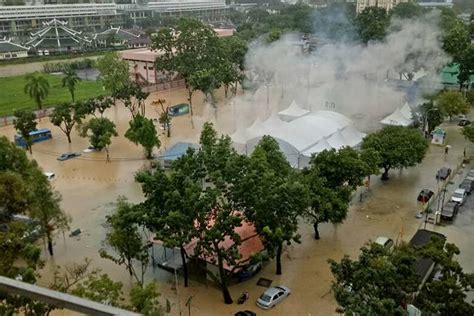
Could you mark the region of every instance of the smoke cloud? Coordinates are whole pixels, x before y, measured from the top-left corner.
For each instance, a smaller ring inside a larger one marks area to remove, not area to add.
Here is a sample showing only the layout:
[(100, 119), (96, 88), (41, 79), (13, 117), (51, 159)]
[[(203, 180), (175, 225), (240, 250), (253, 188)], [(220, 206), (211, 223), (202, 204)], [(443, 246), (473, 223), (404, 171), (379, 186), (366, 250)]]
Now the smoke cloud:
[[(429, 14), (417, 19), (393, 21), (389, 29), (389, 33), (383, 42), (376, 42), (363, 45), (350, 41), (328, 42), (323, 40), (313, 53), (309, 54), (302, 53), (301, 38), (293, 34), (287, 34), (274, 43), (268, 44), (258, 41), (251, 44), (246, 59), (247, 75), (256, 89), (255, 93), (247, 92), (242, 96), (234, 97), (218, 116), (215, 122), (221, 132), (231, 134), (237, 129), (248, 127), (258, 118), (263, 120), (272, 114), (285, 108), (294, 100), (302, 107), (311, 110), (331, 110), (339, 112), (353, 119), (358, 129), (366, 132), (379, 127), (378, 121), (405, 103), (407, 94), (401, 87), (413, 85), (405, 79), (407, 73), (415, 73), (415, 81), (421, 74), (435, 77), (439, 70), (450, 61), (442, 50), (436, 14)], [(418, 97), (422, 94), (418, 90)]]

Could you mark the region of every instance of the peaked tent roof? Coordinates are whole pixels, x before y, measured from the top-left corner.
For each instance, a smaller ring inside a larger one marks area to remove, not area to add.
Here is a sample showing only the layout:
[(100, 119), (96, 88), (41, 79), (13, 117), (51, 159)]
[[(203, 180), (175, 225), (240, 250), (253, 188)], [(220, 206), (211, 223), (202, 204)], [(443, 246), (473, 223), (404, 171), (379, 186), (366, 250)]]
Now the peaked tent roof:
[(117, 39), (127, 40), (139, 38), (140, 36), (139, 34), (135, 34), (129, 31), (125, 30), (120, 27), (114, 27), (110, 26), (112, 27), (100, 33), (96, 33), (93, 37), (94, 40), (98, 40), (107, 39), (111, 37), (112, 36), (116, 38)]
[(5, 39), (0, 39), (0, 51), (1, 53), (6, 52), (6, 53), (11, 52), (27, 51), (30, 49), (24, 46), (11, 42), (10, 38), (8, 41), (5, 37)]
[(310, 113), (311, 112), (302, 108), (293, 100), (289, 107), (283, 110), (278, 113), (281, 119), (289, 121), (293, 120), (293, 119), (301, 117)]
[(31, 34), (31, 39), (25, 44), (34, 48), (41, 48), (60, 49), (72, 46), (76, 47), (92, 43), (90, 40), (82, 36), (82, 32), (76, 31), (66, 26), (68, 22), (55, 19), (43, 23), (44, 27), (38, 31)]
[(411, 109), (408, 103), (405, 103), (404, 107), (398, 108), (391, 114), (386, 117), (382, 120), (380, 122), (385, 125), (406, 126), (413, 124), (413, 119)]

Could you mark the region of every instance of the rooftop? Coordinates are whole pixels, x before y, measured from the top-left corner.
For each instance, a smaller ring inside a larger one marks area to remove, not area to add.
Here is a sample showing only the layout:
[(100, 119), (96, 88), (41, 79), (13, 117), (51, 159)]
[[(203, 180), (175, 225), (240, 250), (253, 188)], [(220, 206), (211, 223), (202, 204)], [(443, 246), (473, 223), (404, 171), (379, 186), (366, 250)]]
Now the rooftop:
[(1, 39), (0, 40), (0, 53), (16, 52), (21, 51), (27, 51), (30, 49), (28, 48), (15, 43), (11, 42), (11, 40)]

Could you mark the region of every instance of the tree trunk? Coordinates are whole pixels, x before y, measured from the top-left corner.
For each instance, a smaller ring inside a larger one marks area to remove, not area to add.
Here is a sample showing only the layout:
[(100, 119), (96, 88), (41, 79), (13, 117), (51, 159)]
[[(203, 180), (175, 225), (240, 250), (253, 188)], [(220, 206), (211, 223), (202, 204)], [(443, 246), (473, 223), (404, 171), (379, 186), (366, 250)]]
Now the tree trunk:
[(192, 117), (193, 115), (193, 111), (192, 100), (192, 96), (193, 92), (192, 91), (188, 89), (188, 100), (190, 108), (190, 113)]
[(71, 144), (71, 139), (70, 132), (67, 132), (66, 134), (68, 141), (69, 144)]
[(282, 273), (281, 260), (282, 248), (282, 244), (281, 242), (278, 246), (277, 250), (276, 259), (276, 273), (277, 275), (281, 275)]
[(232, 304), (233, 302), (232, 298), (229, 291), (227, 287), (227, 284), (225, 272), (223, 265), (223, 260), (217, 244), (215, 244), (214, 247), (217, 252), (218, 264), (220, 280), (220, 285), (222, 292), (225, 304)]
[(27, 146), (28, 151), (29, 149), (30, 154), (32, 154), (32, 146), (33, 145), (29, 144)]
[(314, 224), (313, 222), (314, 234), (315, 232), (314, 238), (315, 240), (319, 240), (320, 238), (319, 232), (318, 229), (318, 224), (320, 223), (316, 222)]
[(132, 265), (131, 260), (129, 259), (126, 261), (128, 262), (127, 267), (128, 271), (130, 275), (131, 278), (133, 276)]
[(170, 129), (170, 125), (169, 120), (166, 124), (167, 126), (167, 137), (169, 138), (171, 136)]
[(51, 233), (49, 232), (48, 231), (47, 235), (48, 251), (51, 257), (52, 255), (53, 257), (53, 246), (52, 242)]
[(228, 95), (228, 93), (229, 85), (224, 85), (225, 98), (227, 99)]
[(186, 260), (185, 254), (185, 250), (183, 246), (181, 246), (180, 249), (182, 262), (183, 268), (184, 283), (184, 287), (188, 287), (188, 272)]
[(384, 167), (384, 173), (382, 175), (381, 179), (383, 180), (387, 180), (389, 179), (388, 172), (390, 168), (391, 167)]

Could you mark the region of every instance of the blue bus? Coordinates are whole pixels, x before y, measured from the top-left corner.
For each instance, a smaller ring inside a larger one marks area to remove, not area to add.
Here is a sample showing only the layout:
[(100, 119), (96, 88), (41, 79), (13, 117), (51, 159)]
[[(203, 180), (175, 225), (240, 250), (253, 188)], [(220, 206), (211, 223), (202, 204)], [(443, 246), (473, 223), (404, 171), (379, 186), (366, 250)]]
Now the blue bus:
[[(52, 135), (50, 129), (44, 128), (40, 129), (38, 129), (29, 133), (32, 143), (40, 142), (46, 140), (51, 139)], [(24, 138), (20, 135), (16, 135), (15, 134), (14, 139), (16, 145), (21, 147), (26, 148), (26, 142)]]

